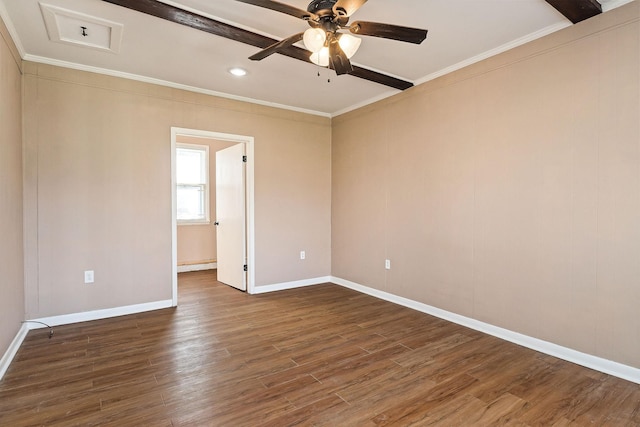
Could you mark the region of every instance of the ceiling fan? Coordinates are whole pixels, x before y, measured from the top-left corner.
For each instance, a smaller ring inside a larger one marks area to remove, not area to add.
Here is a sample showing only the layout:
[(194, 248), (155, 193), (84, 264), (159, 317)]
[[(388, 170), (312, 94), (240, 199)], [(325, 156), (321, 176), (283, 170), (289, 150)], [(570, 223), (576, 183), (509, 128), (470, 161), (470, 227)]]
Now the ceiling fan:
[(353, 34), (378, 37), (416, 44), (422, 43), (427, 35), (427, 30), (376, 22), (358, 21), (349, 24), (349, 18), (368, 0), (312, 0), (309, 4), (306, 11), (280, 2), (269, 0), (235, 0), (237, 1), (265, 8), (293, 16), (306, 21), (312, 27), (305, 31), (291, 36), (271, 45), (248, 58), (252, 60), (261, 60), (302, 40), (306, 48), (311, 52), (310, 61), (318, 65), (332, 68), (338, 75), (347, 74), (353, 71), (350, 59), (356, 52), (360, 45), (361, 39), (340, 30), (346, 30)]
[[(179, 8), (173, 5), (156, 0), (104, 0), (102, 1), (133, 10), (218, 36), (243, 43), (263, 49), (275, 44), (282, 43), (269, 37), (204, 16), (189, 10)], [(412, 82), (377, 71), (354, 65), (350, 75), (359, 78), (400, 90), (405, 90), (414, 86)], [(306, 62), (311, 62), (308, 50), (292, 45), (282, 45), (277, 52), (285, 56)], [(302, 13), (311, 16), (309, 13), (286, 5), (280, 5), (290, 12)], [(367, 0), (355, 3), (362, 4)], [(343, 6), (344, 10), (351, 10)]]

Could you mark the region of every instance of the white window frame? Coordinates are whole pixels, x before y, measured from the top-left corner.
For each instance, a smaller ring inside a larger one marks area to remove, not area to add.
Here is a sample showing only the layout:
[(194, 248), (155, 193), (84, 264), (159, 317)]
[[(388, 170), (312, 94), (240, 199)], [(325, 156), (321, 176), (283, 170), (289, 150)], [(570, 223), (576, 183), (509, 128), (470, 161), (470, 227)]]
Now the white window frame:
[[(204, 186), (204, 195), (205, 219), (177, 219), (177, 225), (197, 225), (210, 224), (210, 182), (209, 169), (210, 165), (209, 146), (205, 145), (182, 143), (176, 143), (176, 160), (177, 158), (177, 153), (179, 149), (186, 149), (203, 151), (205, 160), (204, 169), (205, 183), (201, 184), (194, 184)], [(182, 184), (176, 180), (176, 195), (178, 194), (178, 190), (181, 185), (188, 186), (195, 186), (192, 183)], [(176, 164), (176, 171), (177, 169), (177, 162)]]

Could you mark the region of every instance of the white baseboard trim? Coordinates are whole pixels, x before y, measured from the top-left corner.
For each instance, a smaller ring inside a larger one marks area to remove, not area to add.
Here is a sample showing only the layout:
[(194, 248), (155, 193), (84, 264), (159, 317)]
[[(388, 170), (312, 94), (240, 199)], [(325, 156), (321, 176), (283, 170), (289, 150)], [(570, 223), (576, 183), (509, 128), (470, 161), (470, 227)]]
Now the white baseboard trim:
[[(173, 306), (172, 299), (160, 301), (105, 309), (62, 315), (46, 317), (34, 319), (29, 319), (35, 322), (41, 322), (51, 326), (57, 326), (116, 317), (168, 308)], [(37, 329), (47, 327), (38, 323), (27, 323), (29, 329)]]
[(416, 310), (499, 338), (573, 363), (636, 383), (640, 385), (640, 369), (584, 353), (565, 347), (525, 335), (450, 312), (422, 303), (355, 283), (341, 278), (331, 277), (331, 282), (347, 288)]
[(177, 272), (180, 273), (196, 271), (201, 271), (208, 270), (217, 269), (217, 263), (207, 263), (203, 264), (181, 265), (177, 266)]
[(260, 286), (255, 286), (253, 290), (252, 294), (260, 294), (279, 291), (292, 289), (316, 285), (326, 283), (331, 283), (332, 277), (328, 276), (316, 278), (296, 281)]
[(28, 333), (29, 329), (28, 325), (23, 323), (20, 328), (16, 335), (10, 344), (8, 348), (0, 360), (0, 379), (1, 381), (6, 372), (18, 351), (21, 345)]

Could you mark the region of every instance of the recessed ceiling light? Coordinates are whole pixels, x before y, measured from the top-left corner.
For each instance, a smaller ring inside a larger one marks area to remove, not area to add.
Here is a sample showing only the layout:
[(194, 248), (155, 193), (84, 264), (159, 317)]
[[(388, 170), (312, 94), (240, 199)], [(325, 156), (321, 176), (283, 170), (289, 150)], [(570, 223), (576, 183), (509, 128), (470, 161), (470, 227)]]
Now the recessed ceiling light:
[(247, 73), (247, 71), (246, 70), (241, 68), (236, 67), (234, 68), (229, 69), (229, 73), (233, 74), (235, 76), (241, 77), (246, 75)]

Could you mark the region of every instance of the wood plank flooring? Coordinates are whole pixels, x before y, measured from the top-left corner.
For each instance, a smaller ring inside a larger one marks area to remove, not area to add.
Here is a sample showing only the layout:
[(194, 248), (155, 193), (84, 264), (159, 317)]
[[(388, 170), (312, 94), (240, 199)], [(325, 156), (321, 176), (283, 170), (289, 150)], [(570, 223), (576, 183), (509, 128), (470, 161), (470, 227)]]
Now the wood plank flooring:
[(55, 336), (49, 341), (46, 328), (30, 332), (0, 386), (0, 426), (279, 426), (304, 425), (333, 426), (475, 426), (496, 425), (529, 426), (640, 426), (640, 386), (568, 363), (436, 318), (330, 284), (253, 297), (218, 283), (213, 272), (182, 273), (179, 278), (179, 308), (55, 328)]

